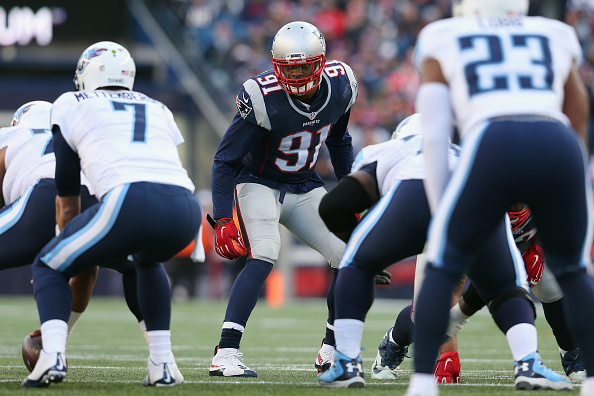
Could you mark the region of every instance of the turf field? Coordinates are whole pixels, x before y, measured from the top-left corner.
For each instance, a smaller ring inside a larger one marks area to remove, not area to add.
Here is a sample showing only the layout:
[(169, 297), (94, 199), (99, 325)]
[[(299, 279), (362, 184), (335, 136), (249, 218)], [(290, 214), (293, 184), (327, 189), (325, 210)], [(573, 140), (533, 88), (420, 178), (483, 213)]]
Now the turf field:
[[(0, 304), (0, 394), (112, 395), (166, 394), (171, 395), (278, 395), (343, 394), (404, 395), (412, 369), (412, 362), (409, 358), (403, 363), (401, 377), (392, 381), (371, 380), (369, 371), (376, 354), (376, 349), (385, 331), (392, 326), (396, 315), (407, 302), (396, 300), (377, 300), (368, 316), (363, 342), (367, 349), (362, 354), (368, 387), (361, 389), (323, 389), (318, 386), (313, 365), (323, 334), (325, 319), (325, 300), (300, 300), (273, 311), (262, 300), (255, 309), (242, 342), (245, 363), (258, 372), (259, 378), (229, 379), (208, 376), (214, 345), (218, 342), (226, 301), (194, 301), (174, 304), (172, 323), (174, 353), (178, 364), (186, 379), (185, 384), (171, 388), (145, 388), (141, 384), (146, 372), (147, 347), (134, 318), (127, 310), (122, 298), (94, 298), (78, 323), (68, 344), (67, 352), (69, 371), (65, 382), (51, 385), (47, 390), (20, 389), (20, 382), (28, 373), (22, 362), (20, 349), (24, 335), (38, 327), (38, 317), (33, 298), (1, 298)], [(512, 360), (504, 337), (483, 309), (463, 330), (458, 340), (462, 366), (462, 383), (458, 385), (442, 385), (440, 395), (514, 395)], [(540, 351), (545, 363), (558, 372), (562, 371), (559, 357), (552, 333), (539, 309), (537, 321)], [(539, 395), (553, 394), (553, 391), (539, 391)], [(574, 387), (574, 393), (578, 393), (580, 387)]]

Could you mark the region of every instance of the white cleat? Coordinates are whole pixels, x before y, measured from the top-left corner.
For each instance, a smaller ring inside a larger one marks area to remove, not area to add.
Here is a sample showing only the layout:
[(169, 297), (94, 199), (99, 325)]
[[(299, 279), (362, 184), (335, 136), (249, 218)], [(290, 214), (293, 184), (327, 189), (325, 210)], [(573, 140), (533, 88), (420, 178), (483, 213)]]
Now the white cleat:
[(67, 369), (66, 358), (64, 354), (59, 352), (47, 353), (42, 349), (40, 353), (38, 362), (33, 370), (22, 383), (22, 387), (48, 387), (52, 383), (58, 383), (63, 381), (67, 374)]
[(239, 349), (229, 348), (218, 349), (217, 346), (209, 371), (209, 375), (212, 376), (237, 377), (257, 377), (257, 373), (245, 365), (242, 356), (244, 355), (237, 350)]
[(174, 361), (170, 362), (155, 362), (149, 357), (147, 365), (148, 373), (143, 382), (143, 386), (172, 386), (181, 384), (184, 382), (184, 378), (179, 369)]

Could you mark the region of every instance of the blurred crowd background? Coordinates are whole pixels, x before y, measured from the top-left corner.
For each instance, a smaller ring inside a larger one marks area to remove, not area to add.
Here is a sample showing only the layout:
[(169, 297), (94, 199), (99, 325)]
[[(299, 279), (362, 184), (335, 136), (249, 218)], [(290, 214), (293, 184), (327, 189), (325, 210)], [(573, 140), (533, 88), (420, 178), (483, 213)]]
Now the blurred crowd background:
[[(235, 113), (235, 95), (244, 81), (271, 68), (271, 46), (274, 35), (281, 26), (297, 19), (315, 24), (326, 37), (328, 58), (344, 61), (353, 68), (359, 82), (359, 97), (352, 111), (349, 128), (356, 153), (365, 146), (387, 140), (398, 123), (413, 112), (419, 78), (411, 63), (417, 34), (427, 23), (450, 16), (451, 0), (84, 0), (4, 0), (0, 5), (0, 125), (7, 125), (14, 110), (24, 103), (33, 100), (54, 101), (63, 91), (73, 90), (72, 79), (77, 59), (85, 48), (96, 41), (109, 40), (119, 42), (129, 49), (136, 61), (138, 70), (135, 89), (160, 100), (171, 108), (186, 140), (180, 148), (183, 161), (198, 189), (197, 194), (208, 212), (210, 205), (210, 168), (218, 142)], [(211, 252), (207, 234), (207, 263), (199, 265), (186, 258), (175, 259), (168, 267), (179, 297), (225, 297), (234, 278), (242, 266), (242, 262), (226, 262)], [(561, 20), (575, 27), (583, 49), (584, 61), (579, 69), (592, 97), (594, 93), (594, 0), (531, 0), (530, 15), (541, 15)], [(299, 242), (291, 239), (286, 245), (294, 251), (285, 267), (291, 267), (289, 294), (301, 297), (324, 295), (330, 273), (320, 257), (300, 249)], [(390, 269), (396, 274), (392, 286), (379, 291), (379, 296), (407, 296), (411, 293), (414, 261)], [(326, 151), (322, 151), (316, 169), (332, 188), (335, 179)], [(0, 294), (16, 287), (10, 276), (0, 278)], [(96, 286), (107, 294), (118, 293), (117, 280)], [(7, 274), (27, 274), (27, 268)], [(590, 146), (594, 140), (591, 132)]]

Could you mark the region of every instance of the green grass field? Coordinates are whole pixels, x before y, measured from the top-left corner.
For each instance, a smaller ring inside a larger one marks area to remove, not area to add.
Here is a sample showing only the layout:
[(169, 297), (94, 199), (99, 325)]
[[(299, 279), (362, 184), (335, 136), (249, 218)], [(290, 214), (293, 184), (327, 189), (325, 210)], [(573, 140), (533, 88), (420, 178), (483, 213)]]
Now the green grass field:
[[(44, 390), (21, 389), (20, 383), (28, 373), (21, 359), (21, 343), (27, 333), (38, 327), (37, 309), (32, 297), (4, 298), (0, 300), (0, 394), (134, 395), (155, 393), (173, 395), (276, 395), (343, 394), (404, 395), (412, 369), (412, 358), (404, 361), (400, 378), (390, 381), (371, 380), (369, 372), (380, 341), (386, 330), (393, 325), (396, 315), (407, 302), (398, 300), (377, 300), (368, 316), (362, 344), (367, 348), (362, 354), (367, 381), (365, 389), (325, 389), (318, 386), (313, 365), (323, 334), (326, 315), (325, 300), (298, 300), (277, 310), (270, 309), (262, 299), (252, 315), (242, 342), (245, 363), (259, 373), (258, 378), (225, 379), (208, 375), (213, 349), (219, 338), (226, 302), (199, 300), (173, 304), (172, 341), (177, 362), (186, 379), (185, 384), (171, 388), (148, 388), (141, 385), (146, 372), (147, 346), (133, 316), (128, 311), (122, 298), (93, 298), (87, 310), (78, 323), (69, 341), (67, 351), (69, 369), (66, 381)], [(462, 368), (462, 384), (440, 386), (440, 395), (508, 395), (516, 392), (513, 387), (513, 362), (504, 337), (484, 309), (469, 322), (458, 339)], [(538, 313), (539, 348), (545, 364), (562, 373), (557, 347), (540, 309)], [(553, 391), (539, 391), (539, 395), (553, 394)], [(573, 393), (578, 393), (580, 386), (575, 386)]]

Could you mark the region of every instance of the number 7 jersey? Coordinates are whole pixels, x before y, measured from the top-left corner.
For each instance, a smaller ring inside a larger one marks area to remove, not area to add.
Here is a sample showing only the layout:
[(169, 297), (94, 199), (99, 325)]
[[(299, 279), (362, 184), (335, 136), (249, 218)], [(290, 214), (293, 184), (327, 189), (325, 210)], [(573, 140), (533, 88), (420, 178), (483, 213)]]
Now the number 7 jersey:
[(150, 182), (183, 186), (193, 192), (194, 186), (182, 165), (176, 146), (184, 141), (171, 112), (165, 105), (140, 93), (126, 90), (97, 90), (88, 92), (67, 92), (60, 96), (52, 106), (51, 124), (59, 126), (62, 136), (72, 150), (78, 154), (81, 161), (81, 169), (96, 192), (97, 197), (101, 197), (116, 186), (137, 182)]
[(419, 35), (414, 58), (415, 65), (419, 71), (427, 60), (434, 59), (438, 61), (450, 89), (451, 101), (463, 137), (482, 122), (490, 118), (502, 115), (533, 114), (551, 117), (568, 125), (569, 121), (562, 111), (564, 96), (564, 86), (573, 64), (579, 65), (582, 59), (582, 52), (574, 29), (565, 23), (541, 17), (491, 18), (460, 18), (456, 17), (434, 22), (426, 26)]

